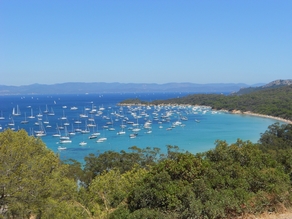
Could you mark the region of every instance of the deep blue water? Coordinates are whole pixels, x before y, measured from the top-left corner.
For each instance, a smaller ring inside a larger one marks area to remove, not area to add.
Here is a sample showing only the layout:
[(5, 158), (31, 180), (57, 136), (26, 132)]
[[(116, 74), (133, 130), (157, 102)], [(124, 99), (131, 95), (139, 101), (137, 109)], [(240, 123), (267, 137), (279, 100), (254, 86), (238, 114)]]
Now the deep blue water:
[[(133, 145), (141, 148), (152, 147), (156, 147), (161, 148), (162, 152), (166, 150), (167, 145), (176, 145), (182, 150), (194, 153), (206, 151), (215, 147), (215, 140), (225, 140), (229, 143), (235, 142), (238, 138), (255, 142), (260, 138), (260, 134), (264, 132), (275, 120), (265, 118), (243, 115), (239, 115), (213, 111), (208, 108), (195, 107), (191, 106), (140, 107), (136, 106), (134, 107), (118, 106), (117, 103), (125, 99), (132, 98), (137, 98), (148, 101), (159, 99), (165, 99), (185, 96), (187, 93), (128, 93), (124, 94), (95, 94), (63, 95), (37, 95), (15, 96), (0, 96), (0, 118), (2, 115), (5, 119), (0, 120), (2, 131), (7, 128), (24, 129), (30, 134), (34, 134), (43, 126), (47, 136), (41, 137), (47, 146), (55, 152), (60, 154), (61, 159), (72, 158), (82, 162), (84, 157), (91, 153), (101, 153), (108, 150), (113, 150), (117, 151), (126, 150)], [(59, 132), (62, 136), (65, 135), (65, 131), (74, 132), (76, 135), (70, 135), (71, 143), (61, 144), (59, 137), (53, 137), (53, 134), (59, 133), (57, 128), (63, 128)], [(101, 134), (94, 139), (88, 139), (93, 132), (97, 132)], [(19, 109), (21, 115), (17, 116), (12, 115), (13, 107), (15, 110)], [(125, 134), (119, 135), (116, 133), (122, 130), (121, 125), (127, 125), (124, 129)], [(78, 132), (78, 129), (84, 130), (89, 129), (90, 133), (84, 134)], [(106, 141), (98, 143), (95, 141), (102, 137), (108, 138)], [(78, 145), (81, 141), (85, 141), (88, 145), (82, 146)], [(132, 133), (137, 133), (136, 138), (129, 138)], [(66, 150), (58, 150), (59, 146), (66, 147)], [(30, 121), (26, 124), (20, 124), (24, 120)], [(133, 132), (134, 128), (139, 128), (141, 131)], [(81, 119), (80, 114), (89, 116)], [(56, 114), (53, 116), (49, 115), (52, 111)], [(96, 127), (87, 127), (94, 123)], [(36, 118), (28, 118), (31, 114)], [(45, 114), (46, 109), (50, 112)], [(14, 121), (14, 126), (11, 125), (12, 121)], [(79, 121), (82, 123), (75, 123)]]

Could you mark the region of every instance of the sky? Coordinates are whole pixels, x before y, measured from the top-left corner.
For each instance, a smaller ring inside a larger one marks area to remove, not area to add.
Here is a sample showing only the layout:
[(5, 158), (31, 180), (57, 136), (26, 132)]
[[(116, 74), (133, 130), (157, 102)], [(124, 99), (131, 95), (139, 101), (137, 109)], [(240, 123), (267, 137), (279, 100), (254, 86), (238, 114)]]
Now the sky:
[(277, 79), (292, 79), (292, 0), (286, 0), (65, 0), (0, 0), (0, 85), (9, 85), (52, 84), (68, 82), (109, 82), (132, 83), (155, 83), (162, 84), (172, 82), (187, 82), (203, 84), (210, 83), (244, 83), (248, 84), (267, 83)]

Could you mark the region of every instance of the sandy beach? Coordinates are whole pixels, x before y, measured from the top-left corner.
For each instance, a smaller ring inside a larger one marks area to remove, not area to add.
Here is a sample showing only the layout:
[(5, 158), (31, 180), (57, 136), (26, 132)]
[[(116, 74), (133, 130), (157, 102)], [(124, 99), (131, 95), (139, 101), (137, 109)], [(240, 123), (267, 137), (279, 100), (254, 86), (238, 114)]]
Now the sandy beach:
[(249, 111), (243, 112), (242, 112), (239, 110), (234, 110), (230, 113), (237, 114), (242, 114), (254, 116), (268, 118), (284, 122), (288, 124), (292, 124), (292, 121), (290, 120), (285, 119), (278, 117), (271, 116), (262, 114), (254, 113)]

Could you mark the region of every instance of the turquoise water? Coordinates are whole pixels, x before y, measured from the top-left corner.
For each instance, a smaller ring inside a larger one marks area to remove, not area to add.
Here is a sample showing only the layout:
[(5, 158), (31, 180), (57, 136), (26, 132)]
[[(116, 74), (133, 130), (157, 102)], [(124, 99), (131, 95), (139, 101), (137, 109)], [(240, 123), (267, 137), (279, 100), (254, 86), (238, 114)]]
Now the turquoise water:
[[(201, 152), (214, 148), (216, 140), (224, 140), (229, 143), (233, 143), (239, 138), (243, 140), (250, 140), (257, 143), (261, 133), (265, 132), (268, 126), (276, 122), (275, 120), (266, 118), (245, 115), (231, 114), (218, 111), (213, 111), (209, 108), (188, 106), (180, 107), (176, 106), (154, 107), (137, 106), (129, 107), (116, 105), (118, 102), (125, 99), (138, 97), (143, 100), (165, 99), (187, 95), (183, 93), (160, 93), (158, 94), (104, 94), (78, 95), (8, 96), (0, 97), (0, 110), (1, 114), (5, 119), (0, 120), (0, 125), (4, 131), (7, 127), (18, 129), (24, 128), (28, 133), (33, 134), (41, 127), (35, 123), (41, 123), (45, 126), (46, 136), (41, 137), (47, 146), (55, 152), (59, 154), (62, 159), (67, 159), (71, 158), (82, 162), (84, 157), (91, 153), (101, 153), (108, 150), (120, 151), (123, 150), (127, 151), (129, 147), (136, 146), (141, 148), (152, 147), (159, 147), (164, 153), (167, 145), (177, 146), (182, 150), (194, 153)], [(74, 131), (75, 135), (70, 135), (71, 143), (61, 144), (59, 137), (53, 137), (53, 134), (57, 133), (57, 127), (66, 127), (59, 132), (65, 136), (65, 130), (72, 132)], [(21, 121), (25, 120), (24, 115), (28, 117), (32, 112), (35, 117), (34, 119), (27, 119), (29, 124), (21, 124)], [(21, 116), (12, 116), (12, 108), (20, 108)], [(99, 132), (100, 134), (96, 139), (89, 139), (89, 136), (94, 132)], [(84, 130), (88, 128), (91, 133), (83, 134), (74, 130), (78, 129)], [(127, 133), (120, 135), (116, 134), (121, 130), (121, 125), (127, 126), (123, 130)], [(51, 116), (44, 112), (46, 109), (54, 111), (55, 115)], [(105, 137), (108, 140), (99, 143), (95, 142), (101, 137)], [(82, 146), (78, 145), (81, 141), (85, 141), (88, 145)], [(9, 126), (12, 117), (14, 121), (15, 126)], [(136, 138), (129, 138), (132, 133), (137, 133)], [(58, 150), (59, 146), (66, 147), (66, 150)], [(81, 118), (79, 114), (85, 114), (89, 117)], [(139, 128), (141, 131), (133, 132), (134, 128)], [(94, 122), (95, 127), (87, 127)], [(37, 114), (43, 115), (38, 120)], [(82, 122), (78, 125), (76, 121)], [(115, 129), (111, 132), (110, 128)], [(78, 109), (72, 109), (73, 106)], [(43, 124), (46, 120), (47, 124)]]

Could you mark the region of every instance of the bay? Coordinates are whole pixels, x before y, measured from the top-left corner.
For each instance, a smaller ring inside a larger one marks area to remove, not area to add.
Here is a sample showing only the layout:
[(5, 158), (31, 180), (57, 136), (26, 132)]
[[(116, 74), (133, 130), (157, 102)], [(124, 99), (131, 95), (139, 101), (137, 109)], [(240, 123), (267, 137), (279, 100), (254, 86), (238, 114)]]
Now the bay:
[[(46, 145), (63, 159), (73, 159), (83, 162), (83, 158), (91, 153), (102, 153), (108, 150), (119, 151), (123, 150), (128, 151), (129, 147), (136, 146), (140, 148), (153, 147), (161, 148), (162, 153), (166, 151), (167, 145), (177, 146), (183, 151), (188, 151), (192, 153), (204, 152), (215, 147), (215, 140), (224, 140), (231, 144), (238, 139), (249, 140), (255, 143), (268, 126), (277, 121), (273, 119), (246, 115), (234, 114), (218, 111), (213, 111), (207, 107), (181, 106), (118, 106), (119, 101), (131, 98), (137, 98), (148, 101), (181, 97), (190, 93), (107, 93), (103, 94), (50, 95), (0, 96), (0, 131), (10, 128), (15, 130), (24, 129), (31, 135), (35, 135), (44, 128), (46, 135), (41, 138)], [(52, 136), (57, 133), (63, 136), (71, 131), (70, 139), (71, 143), (63, 143), (59, 138)], [(94, 133), (100, 133), (94, 138), (88, 139)], [(106, 140), (97, 142), (99, 138), (106, 138)], [(82, 147), (79, 142), (86, 142)], [(89, 133), (81, 134), (88, 129)], [(19, 115), (15, 113), (19, 108)]]

